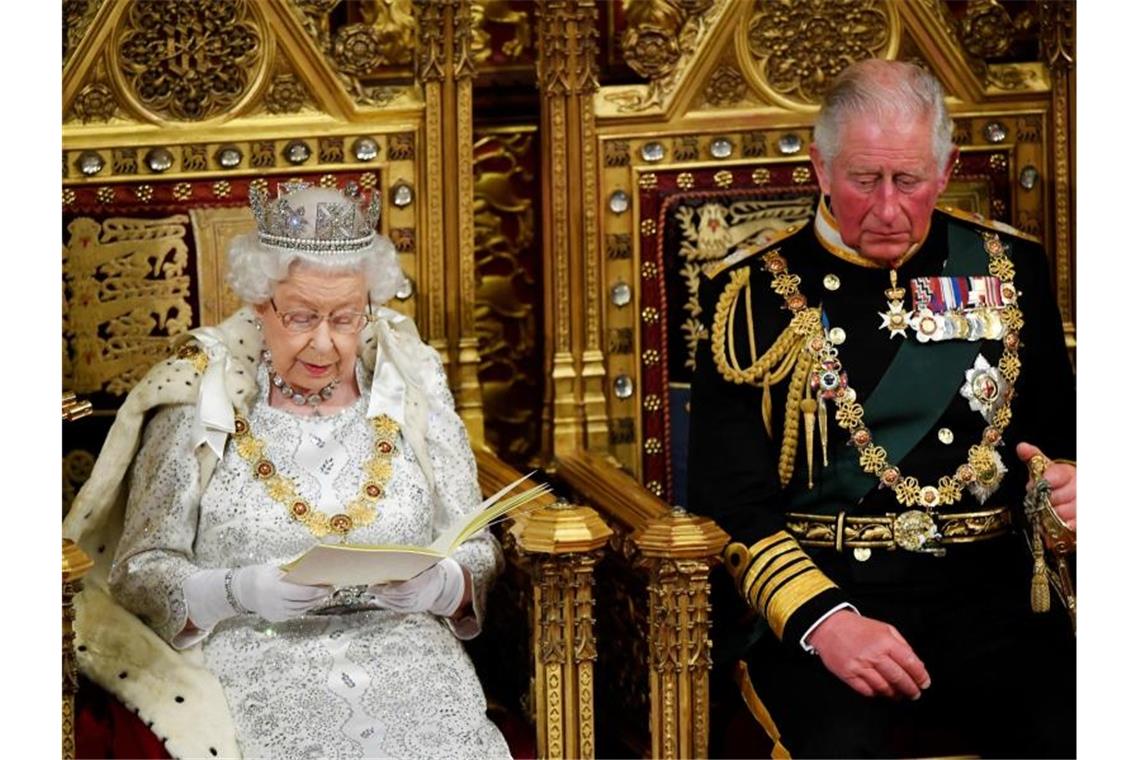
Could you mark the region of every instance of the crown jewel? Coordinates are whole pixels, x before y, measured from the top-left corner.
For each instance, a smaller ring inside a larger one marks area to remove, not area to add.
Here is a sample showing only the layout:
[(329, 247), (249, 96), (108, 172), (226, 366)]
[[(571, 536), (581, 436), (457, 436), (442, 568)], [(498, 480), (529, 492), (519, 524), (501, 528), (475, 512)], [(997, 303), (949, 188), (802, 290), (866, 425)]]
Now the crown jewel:
[(301, 180), (278, 184), (276, 199), (270, 199), (268, 191), (260, 187), (251, 188), (249, 202), (258, 227), (258, 238), (262, 244), (287, 249), (332, 253), (359, 250), (371, 245), (375, 237), (375, 229), (380, 213), (380, 197), (374, 191), (366, 204), (355, 183), (349, 182), (343, 191), (330, 190), (340, 195), (341, 201), (316, 201), (314, 217), (307, 215), (308, 204), (296, 203), (295, 194), (313, 186)]

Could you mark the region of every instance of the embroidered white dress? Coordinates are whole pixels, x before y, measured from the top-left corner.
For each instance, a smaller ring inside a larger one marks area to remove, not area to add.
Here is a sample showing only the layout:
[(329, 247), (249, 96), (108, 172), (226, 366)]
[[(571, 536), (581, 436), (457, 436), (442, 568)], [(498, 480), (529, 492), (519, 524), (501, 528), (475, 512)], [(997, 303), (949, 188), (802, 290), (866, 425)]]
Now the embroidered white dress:
[[(485, 532), (463, 545), (454, 558), (473, 575), (475, 616), (454, 625), (431, 614), (371, 610), (335, 615), (311, 615), (272, 624), (251, 613), (224, 620), (201, 641), (205, 664), (221, 681), (244, 757), (333, 758), (412, 757), (510, 757), (504, 738), (485, 715), (485, 695), (460, 640), (477, 634), (486, 590), (501, 566), (501, 552), (494, 538)], [(147, 425), (132, 471), (124, 528), (110, 576), (113, 595), (167, 641), (180, 645), (187, 612), (181, 589), (184, 580), (199, 569), (288, 562), (317, 541), (306, 528), (289, 517), (284, 506), (272, 500), (230, 442), (204, 491), (191, 447), (194, 407), (181, 405), (160, 408)], [(330, 416), (304, 417), (268, 406), (266, 369), (259, 369), (259, 394), (248, 415), (252, 433), (267, 444), (268, 458), (295, 483), (299, 493), (327, 514), (334, 514), (358, 493), (363, 465), (371, 455), (373, 438), (367, 418), (368, 382), (358, 364), (358, 383), (363, 395), (353, 405)], [(474, 462), (462, 424), (455, 414), (431, 412), (427, 427), (427, 445), (437, 488), (433, 495), (412, 450), (400, 439), (392, 473), (374, 521), (348, 535), (353, 543), (428, 544), (451, 522), (479, 505)], [(428, 395), (451, 404), (441, 368), (437, 366)]]

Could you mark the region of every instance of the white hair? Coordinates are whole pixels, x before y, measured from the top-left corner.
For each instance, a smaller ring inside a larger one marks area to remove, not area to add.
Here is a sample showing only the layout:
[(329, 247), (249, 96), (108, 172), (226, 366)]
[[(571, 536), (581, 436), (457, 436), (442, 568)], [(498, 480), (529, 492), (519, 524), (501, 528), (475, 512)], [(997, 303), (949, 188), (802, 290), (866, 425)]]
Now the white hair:
[(953, 123), (946, 109), (943, 89), (935, 77), (920, 67), (907, 62), (867, 59), (850, 65), (838, 75), (825, 97), (814, 128), (813, 139), (826, 166), (839, 154), (841, 130), (854, 115), (871, 115), (884, 122), (906, 119), (930, 118), (932, 125), (931, 146), (934, 157), (940, 169), (945, 167), (952, 148)]
[[(349, 251), (312, 251), (267, 244), (261, 241), (257, 232), (236, 236), (229, 246), (227, 281), (234, 293), (246, 304), (257, 305), (268, 301), (279, 284), (289, 277), (293, 264), (330, 273), (362, 272), (373, 304), (379, 305), (391, 300), (406, 278), (399, 264), (394, 246), (387, 236), (376, 233), (367, 247)], [(345, 197), (335, 190), (310, 188), (296, 192), (289, 196), (292, 205), (303, 210), (308, 219), (316, 219), (316, 203), (345, 202)]]

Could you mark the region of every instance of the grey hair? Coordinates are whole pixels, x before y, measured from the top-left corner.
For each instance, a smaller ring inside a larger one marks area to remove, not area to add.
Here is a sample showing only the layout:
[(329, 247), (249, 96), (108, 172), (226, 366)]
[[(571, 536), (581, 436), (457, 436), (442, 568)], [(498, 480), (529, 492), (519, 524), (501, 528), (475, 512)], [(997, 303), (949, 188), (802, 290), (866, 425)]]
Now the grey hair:
[[(406, 278), (399, 264), (394, 245), (385, 235), (375, 234), (367, 246), (359, 250), (318, 252), (265, 244), (260, 240), (257, 232), (236, 236), (229, 246), (227, 281), (234, 293), (246, 304), (257, 305), (269, 300), (278, 284), (287, 279), (294, 264), (308, 268), (331, 273), (359, 272), (363, 274), (373, 304), (380, 305), (392, 299)], [(310, 188), (295, 193), (289, 197), (305, 214), (308, 219), (316, 219), (316, 204), (323, 202), (344, 202), (344, 198), (338, 191), (321, 188)]]
[(853, 115), (871, 115), (881, 120), (914, 119), (930, 117), (932, 124), (931, 149), (939, 168), (944, 168), (952, 150), (953, 123), (945, 106), (945, 94), (937, 79), (921, 67), (907, 62), (867, 59), (850, 65), (838, 75), (825, 97), (814, 128), (813, 139), (826, 166), (839, 154), (841, 130)]

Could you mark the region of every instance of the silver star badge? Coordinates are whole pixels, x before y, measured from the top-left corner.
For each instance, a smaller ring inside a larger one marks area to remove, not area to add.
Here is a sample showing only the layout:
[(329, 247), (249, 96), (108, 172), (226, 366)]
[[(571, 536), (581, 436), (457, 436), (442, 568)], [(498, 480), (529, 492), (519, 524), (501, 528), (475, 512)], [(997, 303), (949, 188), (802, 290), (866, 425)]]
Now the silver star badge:
[(981, 413), (987, 422), (991, 422), (994, 412), (1006, 394), (1007, 384), (996, 367), (992, 366), (980, 352), (972, 368), (965, 371), (965, 383), (959, 390), (960, 395), (967, 399), (971, 410)]

